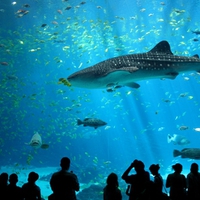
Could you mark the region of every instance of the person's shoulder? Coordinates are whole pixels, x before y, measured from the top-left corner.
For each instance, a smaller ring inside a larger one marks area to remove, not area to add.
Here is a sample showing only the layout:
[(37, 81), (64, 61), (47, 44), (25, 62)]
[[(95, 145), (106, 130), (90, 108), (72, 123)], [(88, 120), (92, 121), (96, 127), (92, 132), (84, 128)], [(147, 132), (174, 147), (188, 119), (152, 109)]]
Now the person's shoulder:
[(107, 186), (108, 188), (107, 184), (103, 189), (104, 193), (105, 192), (107, 191)]
[(187, 177), (190, 177), (191, 176), (191, 172), (190, 171), (187, 175)]
[(186, 178), (184, 174), (181, 174), (182, 179), (183, 178)]
[(66, 175), (74, 178), (77, 178), (77, 175), (71, 172), (66, 172)]
[(16, 186), (17, 190), (22, 190), (22, 187), (18, 186)]
[(54, 172), (52, 175), (52, 176), (56, 176), (56, 175), (60, 174), (60, 171), (56, 171), (58, 172)]
[(27, 187), (28, 183), (24, 183), (22, 186), (22, 188)]
[(150, 174), (148, 171), (145, 171), (146, 176), (147, 175), (151, 175)]
[(51, 179), (57, 177), (59, 177), (61, 175), (61, 171), (57, 171), (59, 172), (54, 172), (51, 177)]
[(174, 173), (169, 174), (167, 175), (167, 179), (174, 177)]
[(119, 193), (121, 193), (121, 191), (117, 186), (116, 191)]

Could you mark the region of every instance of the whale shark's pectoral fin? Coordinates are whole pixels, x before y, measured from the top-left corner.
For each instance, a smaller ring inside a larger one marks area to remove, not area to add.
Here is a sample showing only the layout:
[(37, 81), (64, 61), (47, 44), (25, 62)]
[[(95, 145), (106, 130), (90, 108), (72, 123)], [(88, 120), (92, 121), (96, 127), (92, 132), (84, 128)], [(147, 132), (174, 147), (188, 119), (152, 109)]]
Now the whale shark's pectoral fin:
[(180, 74), (176, 72), (170, 72), (166, 74), (165, 73), (165, 77), (164, 75), (163, 78), (172, 79), (173, 80)]
[(137, 89), (141, 86), (140, 85), (134, 82), (130, 83), (126, 83), (125, 86), (130, 87), (136, 89)]

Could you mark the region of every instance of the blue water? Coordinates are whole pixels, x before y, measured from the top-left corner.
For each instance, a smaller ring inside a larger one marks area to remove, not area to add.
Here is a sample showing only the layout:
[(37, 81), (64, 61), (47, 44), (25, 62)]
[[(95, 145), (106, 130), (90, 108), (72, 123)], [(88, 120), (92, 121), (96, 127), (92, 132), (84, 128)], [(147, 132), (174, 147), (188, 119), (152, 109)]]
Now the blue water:
[[(170, 43), (172, 52), (177, 55), (190, 56), (200, 53), (200, 37), (191, 31), (200, 30), (199, 17), (200, 1), (155, 1), (140, 0), (134, 1), (105, 1), (91, 0), (83, 2), (77, 0), (69, 1), (54, 0), (32, 1), (13, 1), (1, 0), (0, 5), (0, 62), (6, 62), (6, 65), (0, 64), (0, 166), (8, 166), (45, 167), (50, 166), (59, 167), (60, 158), (67, 155), (72, 161), (72, 170), (80, 176), (83, 171), (88, 172), (97, 170), (98, 177), (105, 176), (114, 171), (120, 176), (129, 164), (135, 159), (143, 160), (147, 169), (153, 163), (160, 163), (162, 175), (171, 172), (169, 168), (173, 163), (180, 162), (187, 171), (194, 160), (173, 157), (173, 150), (188, 147), (200, 147), (200, 133), (193, 129), (200, 127), (200, 99), (199, 88), (200, 78), (196, 71), (179, 75), (175, 80), (146, 80), (138, 82), (141, 86), (138, 90), (124, 87), (110, 93), (103, 89), (92, 90), (65, 86), (58, 83), (59, 78), (68, 76), (74, 72), (93, 65), (106, 59), (121, 55), (146, 52), (150, 50), (160, 41), (166, 40)], [(87, 117), (95, 117), (107, 122), (107, 125), (96, 129), (89, 127), (77, 126), (76, 122), (77, 118), (83, 119)], [(50, 145), (49, 149), (42, 149), (34, 150), (31, 146), (27, 145), (35, 131), (40, 133), (44, 142)], [(185, 136), (191, 143), (186, 146), (181, 146), (167, 143), (167, 134), (176, 134)], [(94, 181), (92, 176), (86, 176), (86, 181), (82, 176), (81, 181), (85, 182)], [(25, 15), (19, 17), (19, 10), (30, 11)], [(179, 126), (189, 126), (187, 130), (180, 131)], [(24, 7), (25, 3), (31, 7)], [(43, 23), (48, 25), (42, 27)], [(184, 97), (179, 96), (186, 93)], [(69, 10), (64, 10), (70, 6)]]

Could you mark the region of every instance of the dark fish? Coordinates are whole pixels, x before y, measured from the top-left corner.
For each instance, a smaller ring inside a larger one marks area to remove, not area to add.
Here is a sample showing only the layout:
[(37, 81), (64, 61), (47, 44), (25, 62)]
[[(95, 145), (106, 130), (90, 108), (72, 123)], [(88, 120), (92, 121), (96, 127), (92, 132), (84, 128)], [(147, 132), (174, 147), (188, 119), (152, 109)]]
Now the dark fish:
[(0, 62), (1, 65), (7, 66), (10, 65), (6, 62)]
[(103, 126), (107, 124), (107, 123), (99, 119), (95, 118), (86, 118), (82, 121), (79, 119), (77, 119), (77, 125), (82, 125), (83, 123), (83, 126), (87, 126), (94, 127), (96, 129), (101, 126)]
[(41, 27), (46, 27), (48, 25), (46, 24), (42, 24)]
[(199, 41), (199, 39), (195, 38), (192, 40), (195, 42)]
[(179, 74), (191, 71), (195, 71), (200, 73), (200, 60), (198, 55), (194, 55), (193, 57), (183, 56), (177, 56), (172, 53), (170, 47), (169, 43), (166, 41), (160, 41), (153, 49), (146, 53), (132, 54), (128, 55), (120, 56), (103, 61), (95, 65), (78, 71), (72, 74), (67, 78), (63, 78), (64, 83), (66, 79), (72, 86), (84, 88), (94, 89), (109, 88), (110, 85), (117, 86), (127, 86), (133, 88), (139, 88), (140, 86), (137, 81), (160, 78), (161, 79), (167, 78), (172, 80), (176, 78)]
[(193, 31), (191, 32), (197, 35), (200, 35), (200, 30), (196, 30), (198, 31)]
[(28, 4), (25, 4), (22, 6), (27, 8), (31, 6)]
[(179, 130), (186, 130), (190, 128), (187, 126), (181, 126), (180, 125)]
[(200, 148), (183, 148), (185, 149), (180, 150), (182, 151), (176, 150), (173, 151), (173, 155), (174, 157), (181, 156), (181, 158), (185, 158), (196, 159), (200, 159)]
[(84, 2), (79, 3), (82, 5), (86, 4), (86, 2), (82, 1)]
[(12, 80), (18, 80), (18, 77), (14, 75), (6, 75), (7, 79)]
[(73, 7), (69, 6), (65, 8), (65, 10), (69, 10)]

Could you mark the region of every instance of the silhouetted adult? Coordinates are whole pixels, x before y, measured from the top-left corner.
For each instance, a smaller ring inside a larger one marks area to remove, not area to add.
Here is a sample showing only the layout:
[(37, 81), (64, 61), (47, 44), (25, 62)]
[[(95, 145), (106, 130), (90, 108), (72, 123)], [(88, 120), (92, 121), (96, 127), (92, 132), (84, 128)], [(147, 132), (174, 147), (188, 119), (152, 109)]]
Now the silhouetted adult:
[(61, 169), (62, 170), (53, 174), (50, 180), (50, 185), (53, 192), (48, 198), (50, 200), (76, 200), (76, 195), (75, 191), (79, 191), (79, 184), (77, 176), (71, 171), (72, 172), (69, 172), (70, 164), (70, 159), (67, 157), (63, 157), (60, 162)]
[(23, 185), (22, 188), (22, 189), (24, 200), (41, 200), (41, 193), (40, 189), (36, 184), (35, 182), (38, 180), (39, 176), (38, 174), (34, 172), (30, 172), (28, 176), (28, 182)]
[[(143, 193), (146, 188), (147, 185), (150, 181), (150, 177), (149, 172), (148, 172), (144, 170), (145, 166), (143, 162), (139, 160), (134, 160), (124, 173), (122, 176), (122, 179), (126, 181), (126, 183), (130, 184), (131, 185), (130, 189), (129, 200), (135, 200)], [(137, 174), (129, 175), (128, 175), (133, 168), (135, 169), (136, 173)]]
[(14, 173), (10, 175), (9, 178), (9, 184), (7, 188), (7, 194), (6, 196), (8, 200), (23, 200), (22, 189), (21, 187), (17, 186), (18, 178), (17, 174)]
[(186, 183), (186, 179), (184, 175), (182, 173), (181, 175), (182, 169), (182, 165), (179, 163), (176, 164), (172, 166), (172, 168), (174, 171), (174, 173), (170, 174), (167, 176), (166, 185), (167, 188), (170, 188), (170, 198), (173, 200), (182, 200), (186, 199), (186, 187), (187, 187)]
[(111, 173), (107, 178), (107, 185), (104, 187), (103, 192), (103, 199), (106, 200), (122, 200), (121, 190), (117, 187), (119, 187), (118, 178), (118, 177), (115, 173)]
[(199, 167), (198, 169), (198, 164), (196, 163), (192, 163), (191, 165), (190, 172), (187, 176), (187, 180), (188, 194), (188, 200), (200, 200), (200, 173), (198, 171)]
[(0, 176), (0, 199), (2, 200), (6, 199), (7, 190), (8, 182), (8, 174), (4, 172), (4, 174), (3, 172)]

